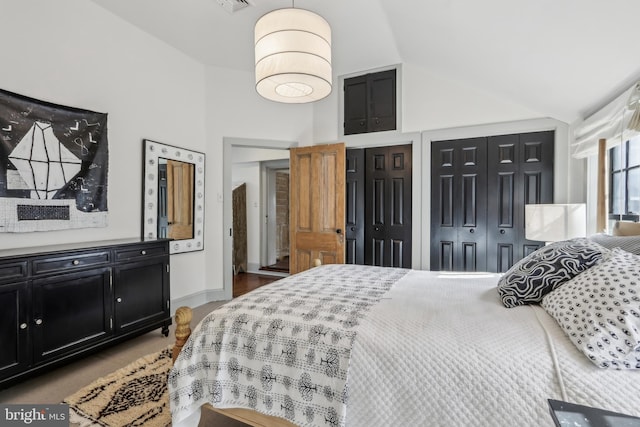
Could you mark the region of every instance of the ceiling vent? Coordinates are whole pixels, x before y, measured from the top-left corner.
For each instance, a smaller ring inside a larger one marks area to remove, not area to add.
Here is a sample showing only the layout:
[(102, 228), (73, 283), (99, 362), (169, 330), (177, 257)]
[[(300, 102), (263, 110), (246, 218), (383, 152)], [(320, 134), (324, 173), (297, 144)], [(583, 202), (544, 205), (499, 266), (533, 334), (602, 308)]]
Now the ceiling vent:
[(246, 0), (216, 0), (218, 4), (224, 8), (228, 13), (233, 13), (250, 5), (250, 3)]

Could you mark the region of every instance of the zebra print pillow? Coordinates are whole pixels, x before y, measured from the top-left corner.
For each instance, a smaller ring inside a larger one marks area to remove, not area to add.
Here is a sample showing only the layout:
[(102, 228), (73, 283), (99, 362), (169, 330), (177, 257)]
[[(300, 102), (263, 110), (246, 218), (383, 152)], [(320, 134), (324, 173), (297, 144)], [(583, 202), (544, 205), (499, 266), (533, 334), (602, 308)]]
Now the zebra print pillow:
[(584, 237), (565, 241), (555, 242), (541, 248), (521, 260), (509, 269), (500, 279), (497, 286), (502, 303), (509, 308), (526, 304), (539, 303), (546, 294), (583, 271), (596, 264), (608, 250)]

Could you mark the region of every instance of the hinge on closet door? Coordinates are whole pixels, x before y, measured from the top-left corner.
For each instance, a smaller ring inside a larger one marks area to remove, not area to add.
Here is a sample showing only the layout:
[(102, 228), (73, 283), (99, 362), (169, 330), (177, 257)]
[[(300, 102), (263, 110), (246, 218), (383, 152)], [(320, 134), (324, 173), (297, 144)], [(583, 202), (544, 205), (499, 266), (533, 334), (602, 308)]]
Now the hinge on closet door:
[(110, 317), (110, 328), (112, 331), (113, 327), (113, 317)]
[(113, 290), (113, 281), (112, 272), (110, 272), (109, 283), (111, 293)]
[(166, 272), (169, 273), (170, 269), (169, 264), (167, 264), (166, 267)]

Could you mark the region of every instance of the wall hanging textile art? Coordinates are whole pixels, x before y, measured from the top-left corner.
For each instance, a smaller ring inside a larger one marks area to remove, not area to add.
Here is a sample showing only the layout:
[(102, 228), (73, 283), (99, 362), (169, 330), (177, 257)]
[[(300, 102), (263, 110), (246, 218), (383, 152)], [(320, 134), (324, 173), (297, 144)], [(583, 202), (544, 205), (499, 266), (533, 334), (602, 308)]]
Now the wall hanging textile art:
[(107, 186), (108, 164), (107, 114), (58, 105), (0, 90), (0, 232), (19, 232), (57, 230), (74, 228), (103, 227), (107, 226)]

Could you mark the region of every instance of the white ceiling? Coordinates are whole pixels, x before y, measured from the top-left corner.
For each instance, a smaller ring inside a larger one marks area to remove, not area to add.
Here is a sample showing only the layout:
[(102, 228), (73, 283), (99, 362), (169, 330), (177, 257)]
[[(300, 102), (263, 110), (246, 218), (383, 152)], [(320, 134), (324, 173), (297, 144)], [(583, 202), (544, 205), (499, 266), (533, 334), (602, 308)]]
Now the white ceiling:
[[(332, 26), (334, 75), (344, 75), (399, 63), (418, 65), (449, 78), (478, 88), (542, 114), (570, 123), (590, 113), (620, 93), (640, 77), (639, 33), (640, 25), (640, 0), (297, 0), (294, 6), (314, 11), (323, 16)], [(253, 26), (259, 17), (271, 10), (291, 6), (291, 0), (248, 0), (252, 5), (229, 15), (215, 0), (92, 0), (99, 5), (205, 64), (249, 71), (253, 69)]]

